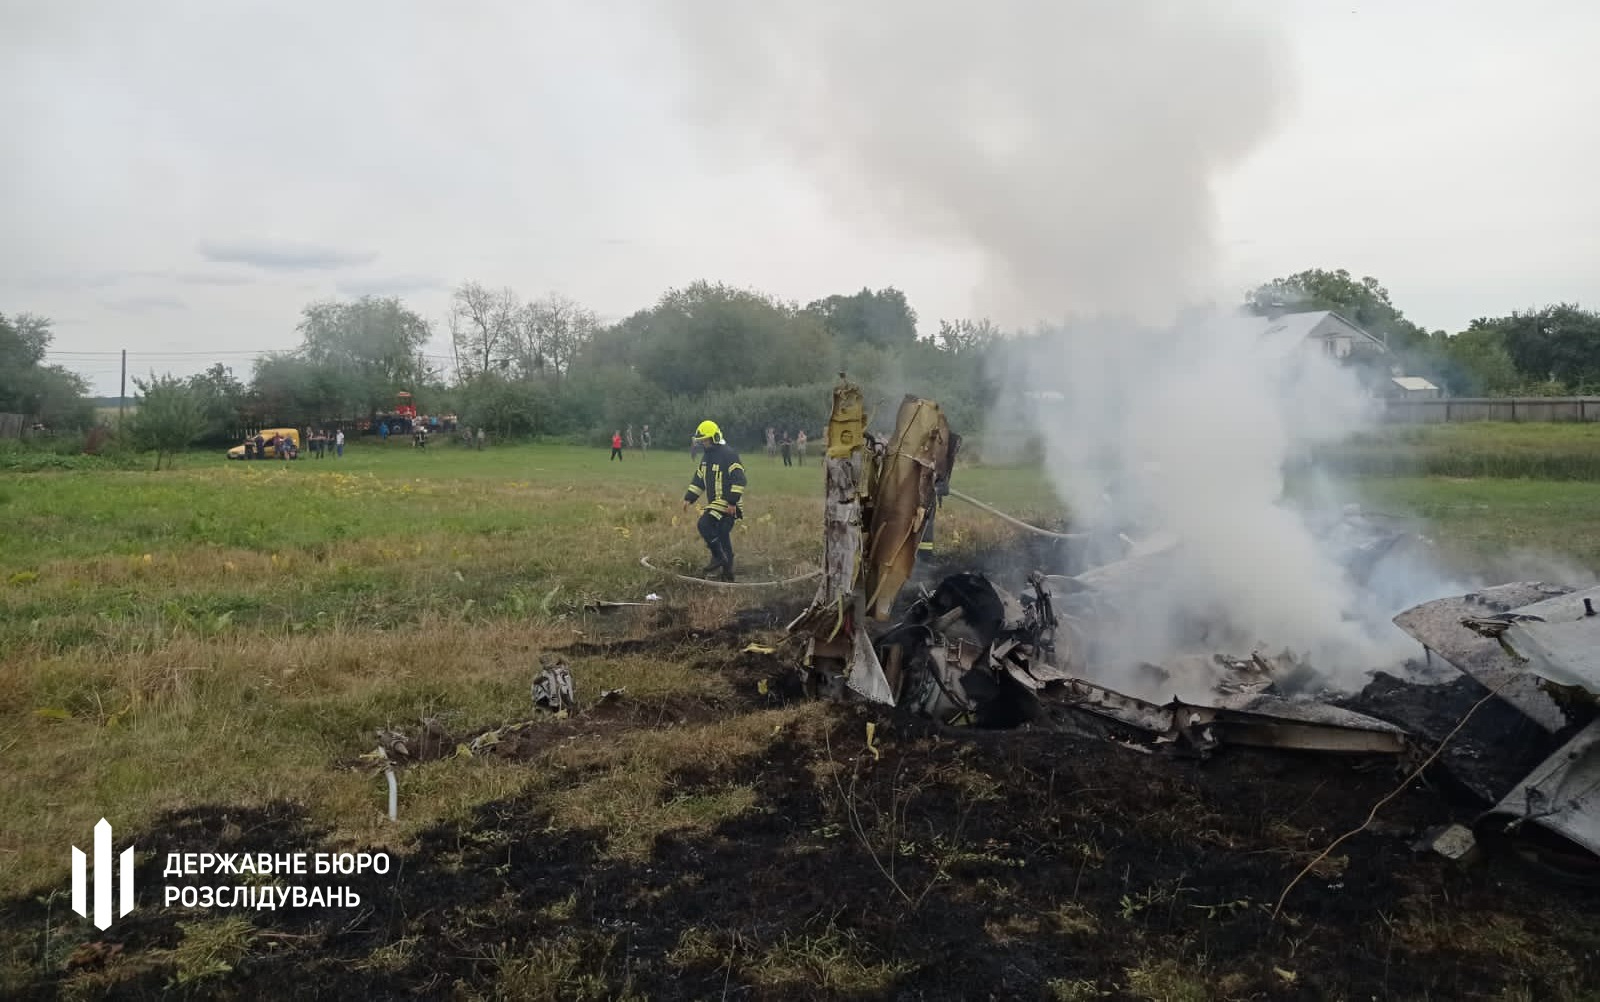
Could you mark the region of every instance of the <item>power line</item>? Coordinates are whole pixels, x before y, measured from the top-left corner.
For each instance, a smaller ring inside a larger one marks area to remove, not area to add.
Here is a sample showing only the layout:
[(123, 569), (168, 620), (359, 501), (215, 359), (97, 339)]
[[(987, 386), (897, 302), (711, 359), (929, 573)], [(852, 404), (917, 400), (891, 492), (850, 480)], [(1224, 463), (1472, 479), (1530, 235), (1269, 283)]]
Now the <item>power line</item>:
[[(152, 359), (207, 357), (235, 357), (264, 358), (269, 356), (294, 354), (298, 349), (257, 351), (230, 350), (222, 351), (145, 351), (135, 350), (130, 352), (134, 357)], [(116, 359), (122, 354), (118, 351), (71, 351), (50, 349), (46, 353), (46, 357), (67, 360)], [(418, 353), (416, 357), (437, 361), (453, 361), (453, 356), (446, 354)]]

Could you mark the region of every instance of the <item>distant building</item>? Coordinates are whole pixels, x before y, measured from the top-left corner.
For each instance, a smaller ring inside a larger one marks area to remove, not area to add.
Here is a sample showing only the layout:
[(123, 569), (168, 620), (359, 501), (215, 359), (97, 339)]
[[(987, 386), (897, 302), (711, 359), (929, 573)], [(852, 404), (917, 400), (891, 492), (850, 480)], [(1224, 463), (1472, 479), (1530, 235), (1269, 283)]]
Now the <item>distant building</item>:
[(1411, 400), (1418, 399), (1439, 399), (1442, 395), (1440, 388), (1426, 379), (1418, 376), (1392, 376), (1385, 388), (1385, 395), (1393, 399)]
[(1312, 343), (1334, 358), (1345, 359), (1384, 354), (1389, 350), (1384, 342), (1334, 311), (1323, 310), (1285, 314), (1258, 319), (1263, 326), (1262, 336)]

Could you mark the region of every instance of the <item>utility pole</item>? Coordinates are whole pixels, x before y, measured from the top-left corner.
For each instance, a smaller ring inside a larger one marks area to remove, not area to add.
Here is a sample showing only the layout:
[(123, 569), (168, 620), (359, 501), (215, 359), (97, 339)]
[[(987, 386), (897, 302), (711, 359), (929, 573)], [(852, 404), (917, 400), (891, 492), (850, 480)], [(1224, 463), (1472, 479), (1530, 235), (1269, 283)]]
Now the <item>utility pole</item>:
[(127, 372), (127, 353), (125, 347), (121, 352), (121, 383), (119, 401), (119, 430), (123, 427), (125, 416)]

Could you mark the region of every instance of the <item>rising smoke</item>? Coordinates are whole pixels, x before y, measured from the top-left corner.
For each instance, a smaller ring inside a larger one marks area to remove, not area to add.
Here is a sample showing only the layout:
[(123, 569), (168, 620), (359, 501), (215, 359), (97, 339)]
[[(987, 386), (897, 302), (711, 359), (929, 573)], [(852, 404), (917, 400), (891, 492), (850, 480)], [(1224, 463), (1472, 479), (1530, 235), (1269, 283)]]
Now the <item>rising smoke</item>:
[(984, 268), (977, 304), (997, 321), (1014, 326), (1088, 311), (1164, 319), (1173, 309), (1211, 291), (1214, 239), (1213, 181), (1268, 137), (1288, 102), (1287, 48), (1265, 14), (1266, 4), (1072, 0), (877, 0), (862, 4), (837, 0), (693, 0), (661, 7), (683, 49), (692, 109), (723, 138), (780, 154), (806, 169), (837, 201), (841, 212), (981, 254)]
[[(1099, 641), (1115, 669), (1162, 661), (1193, 642), (1195, 624), (1211, 624), (1206, 640), (1292, 650), (1343, 683), (1392, 658), (1399, 633), (1348, 578), (1327, 538), (1284, 501), (1284, 466), (1311, 446), (1358, 430), (1368, 416), (1355, 378), (1327, 357), (1307, 356), (1242, 319), (1187, 308), (1216, 292), (1215, 182), (1273, 133), (1291, 94), (1285, 44), (1265, 4), (998, 0), (986, 4), (909, 0), (741, 3), (701, 0), (667, 7), (684, 49), (696, 112), (722, 136), (791, 157), (849, 212), (904, 235), (944, 242), (979, 254), (984, 269), (974, 291), (978, 309), (1013, 326), (1049, 323), (1051, 331), (1013, 343), (1005, 376), (1041, 437), (1056, 489), (1090, 527), (1170, 531), (1183, 544)], [(1407, 592), (1442, 587), (1425, 574)]]

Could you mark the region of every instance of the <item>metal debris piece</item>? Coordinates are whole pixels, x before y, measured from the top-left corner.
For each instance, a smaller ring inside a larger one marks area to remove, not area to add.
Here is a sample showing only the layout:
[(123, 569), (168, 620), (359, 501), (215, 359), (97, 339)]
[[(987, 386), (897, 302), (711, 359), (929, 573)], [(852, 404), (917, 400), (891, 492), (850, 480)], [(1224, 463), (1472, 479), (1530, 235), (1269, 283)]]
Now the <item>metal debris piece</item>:
[(1505, 641), (1525, 662), (1528, 671), (1557, 686), (1582, 689), (1592, 696), (1600, 694), (1600, 586), (1561, 596), (1548, 598), (1518, 610), (1502, 636)]
[(532, 697), (535, 706), (552, 712), (571, 711), (577, 707), (570, 668), (564, 663), (544, 655), (541, 659), (542, 670), (532, 685)]
[(1481, 855), (1477, 840), (1470, 828), (1460, 824), (1454, 823), (1431, 828), (1414, 846), (1418, 851), (1430, 851), (1454, 862), (1465, 864), (1476, 862)]
[(377, 732), (379, 747), (385, 761), (396, 765), (431, 761), (444, 757), (448, 750), (454, 748), (455, 740), (436, 717), (422, 719), (422, 727), (414, 739), (399, 730), (381, 729)]
[[(1548, 732), (1566, 738), (1565, 743), (1535, 766), (1502, 797), (1476, 826), (1485, 837), (1511, 838), (1522, 852), (1564, 872), (1600, 879), (1600, 720), (1595, 717), (1596, 696), (1600, 694), (1600, 621), (1595, 608), (1600, 588), (1574, 593), (1571, 589), (1539, 583), (1519, 583), (1425, 604), (1396, 617), (1396, 623), (1484, 686), (1498, 689), (1500, 697)], [(1503, 749), (1506, 757), (1538, 748), (1530, 745)]]
[(1395, 617), (1394, 623), (1428, 649), (1490, 689), (1549, 732), (1558, 732), (1570, 723), (1568, 715), (1540, 685), (1538, 677), (1526, 671), (1517, 656), (1497, 639), (1487, 637), (1463, 624), (1465, 620), (1483, 620), (1509, 612), (1526, 613), (1536, 603), (1571, 590), (1535, 581), (1497, 586), (1458, 597), (1442, 599), (1419, 605)]
[(1591, 722), (1519, 784), (1479, 822), (1479, 831), (1514, 836), (1524, 851), (1555, 869), (1600, 879), (1600, 720)]
[(942, 490), (946, 488), (959, 444), (937, 403), (909, 396), (900, 405), (894, 434), (883, 441), (866, 432), (868, 417), (863, 392), (841, 374), (834, 391), (825, 447), (824, 576), (811, 606), (788, 626), (788, 633), (807, 636), (807, 691), (839, 698), (847, 689), (873, 702), (893, 705), (896, 691), (867, 634), (868, 620), (884, 620), (913, 569), (922, 543), (931, 543), (931, 524)]
[(1074, 678), (1052, 694), (1052, 701), (1116, 721), (1143, 733), (1152, 744), (1171, 744), (1203, 755), (1224, 744), (1304, 750), (1334, 753), (1399, 754), (1409, 746), (1403, 729), (1371, 716), (1320, 703), (1255, 694), (1221, 697), (1211, 705), (1174, 699), (1165, 704), (1157, 704)]

